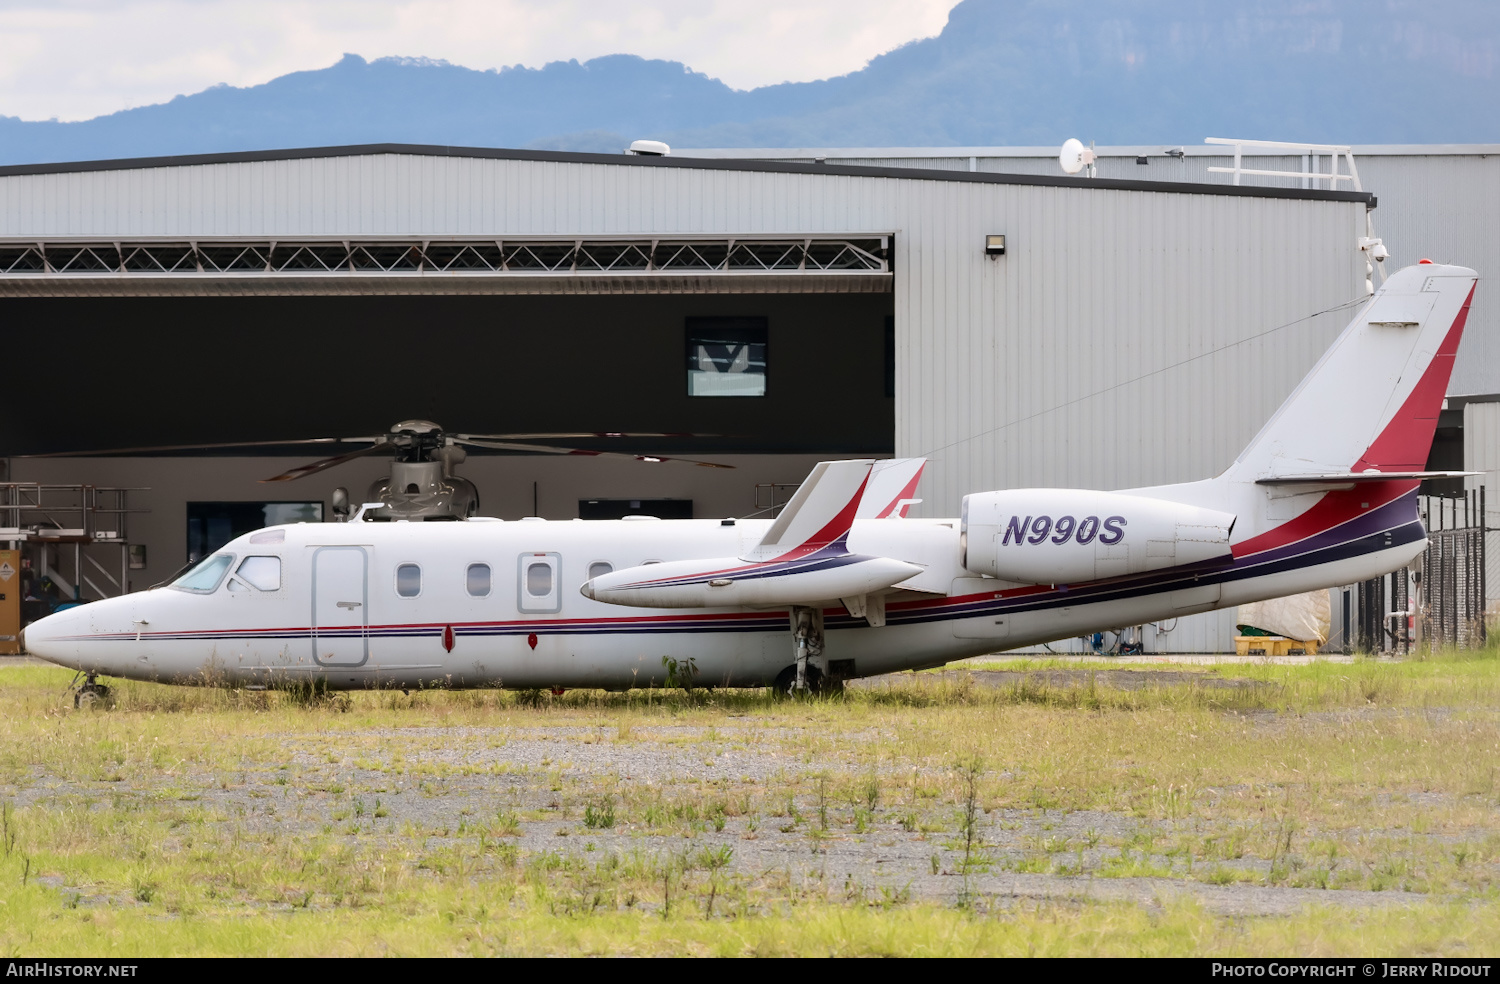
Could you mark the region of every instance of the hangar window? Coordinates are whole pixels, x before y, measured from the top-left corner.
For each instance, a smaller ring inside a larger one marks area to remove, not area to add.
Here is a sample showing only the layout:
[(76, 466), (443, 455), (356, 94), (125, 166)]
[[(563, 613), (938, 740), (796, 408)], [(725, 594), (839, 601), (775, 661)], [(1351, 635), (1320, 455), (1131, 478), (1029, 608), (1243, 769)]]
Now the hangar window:
[(410, 598), (418, 596), (421, 591), (422, 576), (420, 567), (415, 564), (402, 564), (397, 567), (395, 581), (397, 594), (402, 597)]
[(767, 394), (767, 319), (763, 317), (691, 317), (686, 319), (686, 347), (689, 395), (708, 397), (761, 397)]
[(472, 564), (467, 567), (466, 578), (466, 587), (469, 594), (475, 597), (485, 597), (489, 595), (491, 590), (491, 570), (487, 564)]
[(244, 590), (246, 585), (262, 591), (277, 591), (281, 585), (281, 558), (274, 556), (253, 556), (243, 559), (230, 580), (230, 590)]

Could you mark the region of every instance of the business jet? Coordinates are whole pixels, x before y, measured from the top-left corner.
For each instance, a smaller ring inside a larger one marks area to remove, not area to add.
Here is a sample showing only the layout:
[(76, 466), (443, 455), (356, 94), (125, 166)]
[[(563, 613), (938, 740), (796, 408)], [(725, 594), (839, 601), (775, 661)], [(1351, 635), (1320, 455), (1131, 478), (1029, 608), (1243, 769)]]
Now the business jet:
[(830, 461), (818, 464), (776, 519), (564, 521), (375, 522), (357, 514), (345, 523), (280, 525), (241, 536), (166, 587), (87, 604), (37, 621), (24, 630), (26, 651), (87, 675), (84, 694), (99, 693), (101, 676), (256, 688), (308, 684), (336, 689), (401, 687), (627, 688), (681, 685), (814, 689), (869, 675), (936, 666), (956, 659), (1368, 579), (1405, 566), (1425, 548), (1416, 495), (1422, 478), (1458, 474), (1423, 470), (1478, 277), (1471, 269), (1424, 262), (1391, 275), (1239, 457), (1217, 477), (1192, 483), (1114, 491), (1033, 488), (974, 492), (955, 519), (909, 518), (923, 463), (920, 459)]

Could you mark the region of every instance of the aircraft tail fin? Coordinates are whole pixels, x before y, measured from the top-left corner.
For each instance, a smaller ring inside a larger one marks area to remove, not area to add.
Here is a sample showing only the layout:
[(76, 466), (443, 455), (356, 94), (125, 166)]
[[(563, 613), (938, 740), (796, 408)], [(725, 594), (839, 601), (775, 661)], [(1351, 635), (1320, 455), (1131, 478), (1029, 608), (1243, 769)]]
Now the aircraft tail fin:
[(871, 458), (818, 463), (759, 543), (744, 559), (749, 561), (788, 560), (806, 556), (824, 549), (841, 550), (857, 514), (875, 463)]
[(1364, 305), (1323, 357), (1235, 462), (1228, 474), (1233, 481), (1253, 481), (1310, 474), (1364, 472), (1421, 472), (1425, 467), (1477, 280), (1473, 269), (1426, 263), (1401, 269)]
[(856, 519), (904, 518), (911, 506), (922, 500), (913, 498), (927, 459), (923, 458), (878, 459), (872, 467), (869, 479), (857, 510)]

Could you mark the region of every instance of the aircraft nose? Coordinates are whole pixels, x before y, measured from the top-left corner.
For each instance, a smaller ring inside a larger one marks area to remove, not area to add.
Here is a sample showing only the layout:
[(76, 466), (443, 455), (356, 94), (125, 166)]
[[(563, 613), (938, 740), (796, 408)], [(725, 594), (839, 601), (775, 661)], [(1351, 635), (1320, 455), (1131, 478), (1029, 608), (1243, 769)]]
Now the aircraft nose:
[(79, 655), (77, 644), (69, 638), (80, 634), (80, 619), (77, 613), (80, 609), (71, 609), (49, 615), (32, 623), (22, 632), (21, 647), (23, 651), (33, 656), (76, 669)]

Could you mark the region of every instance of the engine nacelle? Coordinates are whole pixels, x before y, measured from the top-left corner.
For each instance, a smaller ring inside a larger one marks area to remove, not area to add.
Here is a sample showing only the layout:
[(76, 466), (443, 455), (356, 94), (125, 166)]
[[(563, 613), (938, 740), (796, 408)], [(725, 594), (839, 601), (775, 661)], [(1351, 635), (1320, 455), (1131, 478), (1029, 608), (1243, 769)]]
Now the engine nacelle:
[(961, 528), (962, 566), (973, 572), (1027, 584), (1070, 584), (1231, 558), (1229, 538), (1235, 519), (1231, 514), (1159, 499), (1112, 492), (1064, 489), (1017, 489), (974, 494), (964, 497)]

